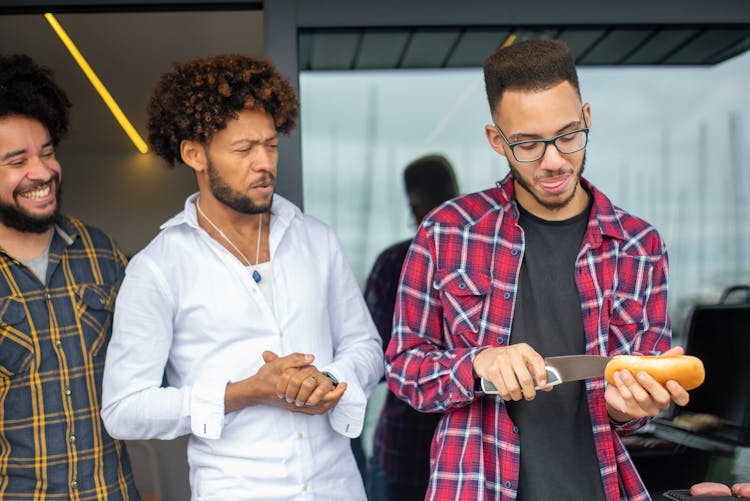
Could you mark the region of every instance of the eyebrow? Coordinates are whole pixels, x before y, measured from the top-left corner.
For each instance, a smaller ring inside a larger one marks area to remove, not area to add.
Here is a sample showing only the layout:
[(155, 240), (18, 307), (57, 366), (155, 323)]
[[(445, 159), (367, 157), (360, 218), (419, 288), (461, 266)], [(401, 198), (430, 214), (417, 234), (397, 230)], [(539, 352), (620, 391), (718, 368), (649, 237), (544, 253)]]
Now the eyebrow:
[(28, 151), (25, 149), (19, 149), (21, 150), (16, 150), (8, 152), (2, 157), (1, 161), (6, 161), (13, 157), (26, 153)]
[[(536, 134), (526, 133), (517, 133), (519, 134), (514, 134), (508, 137), (508, 139), (511, 143), (524, 141), (527, 140), (540, 139), (544, 139), (541, 135)], [(575, 130), (581, 127), (581, 120), (579, 119), (574, 121), (573, 121), (560, 128), (550, 137), (554, 137), (565, 132), (565, 131), (570, 129)]]
[(278, 134), (274, 134), (274, 135), (268, 138), (258, 139), (249, 139), (245, 138), (236, 140), (230, 143), (230, 146), (247, 145), (253, 145), (257, 144), (270, 142), (278, 139)]
[[(18, 150), (14, 150), (6, 153), (0, 160), (4, 162), (14, 157), (27, 153), (29, 151), (26, 149), (20, 149)], [(53, 146), (53, 142), (50, 138), (50, 140), (41, 145), (40, 151), (52, 146)]]

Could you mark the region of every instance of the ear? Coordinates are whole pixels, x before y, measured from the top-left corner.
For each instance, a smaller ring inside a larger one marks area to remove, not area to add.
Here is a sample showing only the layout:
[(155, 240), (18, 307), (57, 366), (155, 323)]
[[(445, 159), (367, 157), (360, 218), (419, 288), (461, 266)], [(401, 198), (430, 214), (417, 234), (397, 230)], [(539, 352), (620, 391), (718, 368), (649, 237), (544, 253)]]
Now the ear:
[(504, 157), (507, 156), (505, 149), (507, 145), (497, 130), (493, 125), (485, 125), (485, 134), (488, 141), (492, 149)]
[(180, 151), (183, 162), (194, 170), (196, 174), (206, 169), (206, 153), (203, 144), (195, 141), (187, 140), (182, 140), (180, 144)]
[(587, 126), (590, 128), (592, 123), (591, 120), (591, 110), (590, 105), (589, 103), (585, 103), (583, 107), (583, 112)]

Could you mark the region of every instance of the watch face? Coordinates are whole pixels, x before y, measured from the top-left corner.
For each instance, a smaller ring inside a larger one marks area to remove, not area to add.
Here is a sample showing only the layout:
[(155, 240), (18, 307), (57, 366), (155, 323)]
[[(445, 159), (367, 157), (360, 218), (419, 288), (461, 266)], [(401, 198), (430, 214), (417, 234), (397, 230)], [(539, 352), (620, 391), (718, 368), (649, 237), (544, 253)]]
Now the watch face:
[(331, 374), (330, 372), (325, 371), (321, 373), (323, 374), (323, 375), (330, 379), (333, 384), (334, 388), (335, 387), (338, 385), (338, 381), (336, 377)]

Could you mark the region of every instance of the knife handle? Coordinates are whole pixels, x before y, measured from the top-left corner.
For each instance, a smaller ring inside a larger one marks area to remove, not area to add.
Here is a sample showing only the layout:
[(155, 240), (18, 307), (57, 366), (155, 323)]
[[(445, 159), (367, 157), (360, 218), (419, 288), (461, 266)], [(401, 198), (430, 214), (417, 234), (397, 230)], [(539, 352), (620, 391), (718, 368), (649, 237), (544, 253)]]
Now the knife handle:
[[(558, 371), (553, 367), (548, 366), (545, 367), (547, 378), (547, 384), (544, 386), (535, 386), (536, 390), (549, 387), (557, 385), (562, 383), (562, 379)], [(498, 394), (497, 390), (493, 383), (483, 378), (481, 380), (481, 385), (482, 391), (486, 394)]]

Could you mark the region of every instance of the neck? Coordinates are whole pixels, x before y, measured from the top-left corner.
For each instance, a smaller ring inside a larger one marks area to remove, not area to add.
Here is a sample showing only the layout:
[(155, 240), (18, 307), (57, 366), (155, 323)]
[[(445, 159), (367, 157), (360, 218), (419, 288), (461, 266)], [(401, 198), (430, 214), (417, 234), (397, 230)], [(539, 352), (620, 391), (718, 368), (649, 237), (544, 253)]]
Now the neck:
[(196, 201), (196, 208), (198, 223), (210, 236), (224, 247), (245, 265), (248, 266), (269, 260), (268, 240), (269, 214), (264, 213), (258, 214), (243, 214), (241, 220), (242, 224), (240, 226), (237, 219), (232, 219), (216, 217), (216, 212), (210, 212), (203, 204), (207, 200), (200, 196)]
[(20, 260), (29, 260), (34, 259), (42, 255), (49, 245), (53, 227), (52, 225), (46, 231), (41, 233), (23, 232), (6, 226), (0, 223), (0, 247), (9, 255)]
[(549, 221), (562, 221), (580, 214), (588, 205), (590, 199), (590, 195), (583, 187), (580, 182), (577, 185), (573, 197), (564, 205), (557, 208), (550, 208), (543, 205), (536, 200), (523, 186), (519, 185), (518, 181), (514, 180), (515, 197), (517, 202), (528, 212), (542, 219)]

